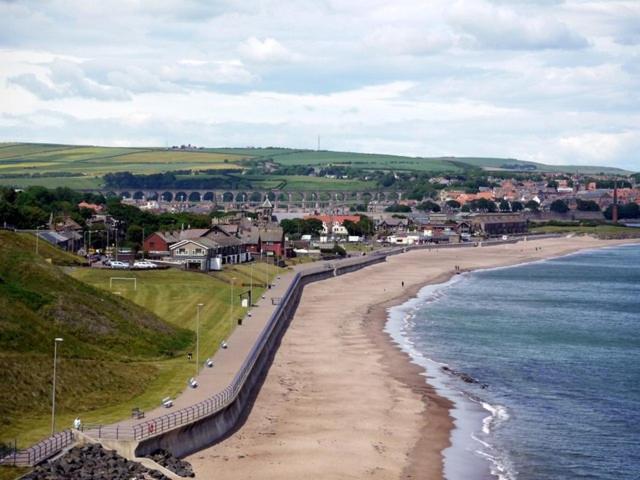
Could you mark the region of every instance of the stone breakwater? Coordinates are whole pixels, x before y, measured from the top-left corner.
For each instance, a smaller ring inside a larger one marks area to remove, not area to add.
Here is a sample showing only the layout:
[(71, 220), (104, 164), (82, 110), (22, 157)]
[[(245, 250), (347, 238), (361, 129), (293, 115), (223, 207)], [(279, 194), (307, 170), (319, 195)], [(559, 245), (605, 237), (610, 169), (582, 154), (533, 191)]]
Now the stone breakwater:
[(151, 470), (136, 462), (130, 461), (119, 455), (114, 451), (104, 449), (98, 444), (90, 444), (80, 447), (74, 447), (65, 454), (58, 458), (36, 467), (33, 471), (23, 477), (23, 480), (66, 480), (70, 479), (85, 480), (129, 480), (134, 479), (143, 480), (171, 480), (158, 470)]
[(163, 467), (182, 477), (196, 477), (192, 469), (191, 464), (174, 456), (170, 451), (158, 449), (147, 457)]

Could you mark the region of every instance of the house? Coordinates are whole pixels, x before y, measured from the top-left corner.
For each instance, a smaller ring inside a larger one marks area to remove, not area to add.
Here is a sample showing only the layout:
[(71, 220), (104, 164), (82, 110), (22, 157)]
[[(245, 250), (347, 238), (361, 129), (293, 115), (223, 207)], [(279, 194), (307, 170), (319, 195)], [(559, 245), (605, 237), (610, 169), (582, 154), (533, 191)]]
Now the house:
[(104, 205), (94, 204), (83, 201), (79, 203), (78, 203), (77, 207), (80, 209), (87, 209), (93, 211), (95, 215), (96, 214), (100, 213), (104, 209)]
[(50, 219), (50, 229), (59, 232), (72, 232), (70, 231), (79, 232), (83, 230), (82, 226), (80, 225), (70, 217), (66, 215), (56, 220)]
[(397, 233), (404, 232), (408, 229), (409, 221), (405, 218), (401, 218), (389, 217), (382, 220), (377, 224), (377, 228), (379, 231), (390, 232), (395, 232)]
[(399, 234), (394, 234), (387, 237), (387, 242), (391, 244), (398, 245), (411, 245), (419, 243), (421, 238), (419, 234), (413, 233), (397, 233)]
[(331, 235), (341, 235), (345, 236), (349, 234), (346, 228), (343, 224), (346, 220), (356, 223), (360, 221), (360, 215), (311, 215), (304, 218), (307, 219), (316, 219), (321, 221), (323, 225), (321, 234), (324, 236)]
[(246, 247), (238, 237), (229, 233), (219, 225), (215, 225), (210, 228), (200, 229), (189, 229), (177, 231), (161, 232), (155, 232), (145, 238), (143, 245), (143, 249), (150, 257), (159, 258), (173, 256), (171, 248), (174, 245), (185, 240), (208, 239), (214, 241), (216, 244), (214, 255), (221, 257), (221, 264), (234, 263), (242, 263), (250, 260), (250, 256), (245, 255), (247, 251)]
[(205, 229), (190, 229), (170, 231), (163, 231), (155, 232), (146, 237), (143, 242), (143, 250), (151, 256), (160, 257), (169, 254), (169, 247), (173, 244), (182, 240), (202, 237), (208, 233), (210, 229), (203, 228)]
[(187, 239), (179, 241), (169, 246), (170, 254), (172, 260), (183, 264), (185, 269), (202, 271), (206, 272), (211, 271), (221, 270), (224, 264), (247, 262), (251, 255), (242, 249), (243, 246), (239, 239), (233, 237), (221, 236), (216, 240), (206, 237), (201, 237), (193, 239)]
[(268, 255), (274, 255), (278, 257), (284, 256), (286, 252), (284, 230), (280, 227), (273, 226), (264, 228), (256, 227), (252, 227), (249, 231), (245, 231), (241, 237), (241, 242), (246, 246), (246, 251), (252, 254), (259, 254), (264, 253)]

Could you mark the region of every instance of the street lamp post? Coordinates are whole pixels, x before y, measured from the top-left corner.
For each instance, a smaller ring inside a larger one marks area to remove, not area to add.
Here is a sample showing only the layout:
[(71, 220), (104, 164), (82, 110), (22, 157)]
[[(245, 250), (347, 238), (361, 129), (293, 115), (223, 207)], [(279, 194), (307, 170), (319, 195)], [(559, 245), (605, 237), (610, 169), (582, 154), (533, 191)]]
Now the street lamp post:
[(55, 411), (56, 389), (56, 377), (57, 355), (57, 347), (58, 343), (62, 342), (64, 338), (56, 337), (54, 340), (54, 349), (53, 372), (52, 400), (52, 410), (51, 431), (51, 435), (54, 435), (55, 431)]
[(231, 328), (230, 332), (232, 331), (233, 327), (233, 313), (234, 293), (234, 286), (236, 278), (237, 277), (232, 277), (231, 280), (231, 288), (230, 317), (230, 328)]
[(197, 304), (197, 315), (196, 336), (196, 354), (195, 371), (196, 375), (198, 374), (199, 366), (199, 333), (200, 313), (200, 309), (204, 306), (202, 305), (204, 304), (201, 303)]
[(250, 299), (249, 297), (250, 304), (249, 306), (250, 308), (253, 303), (253, 269), (254, 261), (252, 261), (250, 267)]
[(35, 252), (37, 256), (39, 253), (39, 231), (42, 226), (37, 226), (36, 231), (36, 245)]

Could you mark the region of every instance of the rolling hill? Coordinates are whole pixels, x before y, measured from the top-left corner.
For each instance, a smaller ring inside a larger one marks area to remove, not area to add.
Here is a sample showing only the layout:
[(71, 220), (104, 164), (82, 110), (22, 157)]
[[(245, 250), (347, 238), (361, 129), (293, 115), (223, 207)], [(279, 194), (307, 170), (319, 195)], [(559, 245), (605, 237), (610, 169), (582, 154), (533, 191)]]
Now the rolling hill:
[(29, 435), (28, 428), (45, 422), (50, 408), (53, 343), (56, 336), (65, 339), (59, 347), (60, 358), (58, 384), (60, 393), (58, 403), (61, 416), (74, 414), (124, 401), (141, 393), (158, 374), (152, 360), (170, 358), (191, 344), (193, 336), (192, 332), (169, 324), (148, 311), (127, 300), (86, 284), (67, 275), (63, 269), (70, 265), (77, 265), (83, 261), (41, 242), (39, 256), (34, 254), (35, 240), (32, 236), (0, 230), (0, 361), (3, 367), (0, 371), (0, 442), (10, 441), (17, 437), (19, 442)]
[[(129, 148), (28, 143), (0, 143), (0, 184), (21, 187), (39, 185), (51, 188), (60, 186), (81, 189), (91, 189), (100, 187), (104, 173), (128, 171), (139, 174), (147, 174), (181, 170), (199, 170), (240, 171), (259, 162), (269, 162), (285, 166), (299, 165), (316, 167), (339, 165), (365, 170), (383, 170), (429, 172), (434, 174), (462, 172), (466, 168), (480, 168), (486, 170), (525, 172), (607, 173), (624, 174), (630, 173), (621, 169), (610, 167), (567, 165), (549, 165), (507, 158), (459, 157), (414, 157), (346, 152), (304, 150), (281, 148), (210, 148), (190, 150), (179, 150), (156, 148)], [(272, 176), (263, 176), (266, 181), (270, 180)]]

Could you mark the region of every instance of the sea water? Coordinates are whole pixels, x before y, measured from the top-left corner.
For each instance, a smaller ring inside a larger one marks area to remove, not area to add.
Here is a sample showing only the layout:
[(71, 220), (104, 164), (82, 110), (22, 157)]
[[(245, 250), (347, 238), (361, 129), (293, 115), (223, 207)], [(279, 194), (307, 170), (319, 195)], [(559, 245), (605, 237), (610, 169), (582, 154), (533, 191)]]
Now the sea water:
[[(450, 480), (499, 478), (525, 480), (565, 479), (640, 480), (640, 245), (630, 245), (583, 252), (541, 262), (458, 275), (445, 284), (425, 287), (416, 298), (391, 310), (387, 330), (425, 371), (430, 383), (456, 404), (452, 412), (456, 427), (452, 434), (452, 446), (444, 452), (445, 476)], [(444, 372), (443, 365), (460, 375)]]

